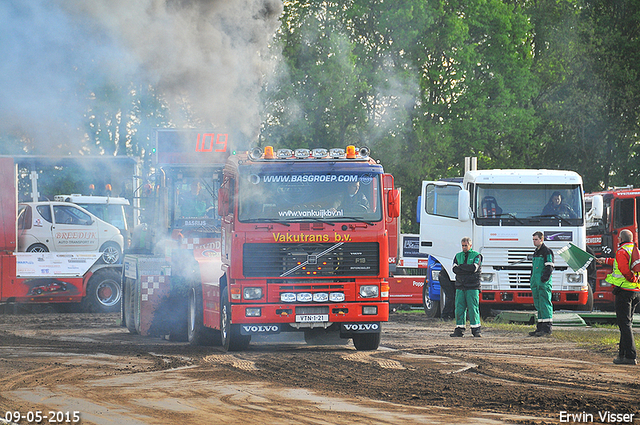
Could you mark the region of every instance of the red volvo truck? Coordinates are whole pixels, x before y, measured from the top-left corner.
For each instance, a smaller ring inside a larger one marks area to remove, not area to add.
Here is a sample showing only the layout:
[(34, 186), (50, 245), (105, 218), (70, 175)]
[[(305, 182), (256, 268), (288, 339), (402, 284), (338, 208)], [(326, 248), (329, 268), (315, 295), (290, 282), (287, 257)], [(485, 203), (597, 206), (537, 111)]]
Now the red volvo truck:
[[(370, 155), (367, 148), (274, 150), (270, 147), (235, 154), (229, 147), (232, 141), (227, 133), (202, 133), (186, 131), (159, 131), (157, 149), (158, 165), (144, 215), (149, 219), (145, 228), (134, 231), (133, 250), (140, 253), (125, 255), (123, 279), (123, 321), (130, 331), (148, 335), (164, 335), (198, 344), (220, 344), (227, 350), (243, 350), (249, 345), (252, 336), (302, 331), (307, 342), (352, 339), (358, 350), (374, 350), (379, 346), (381, 323), (389, 319), (389, 263), (395, 259), (389, 252), (389, 223), (396, 224), (399, 213), (399, 193), (393, 186), (393, 180)], [(182, 211), (191, 203), (183, 192), (198, 192), (198, 186), (205, 191), (198, 217)], [(186, 146), (184, 152), (177, 152), (177, 145)]]

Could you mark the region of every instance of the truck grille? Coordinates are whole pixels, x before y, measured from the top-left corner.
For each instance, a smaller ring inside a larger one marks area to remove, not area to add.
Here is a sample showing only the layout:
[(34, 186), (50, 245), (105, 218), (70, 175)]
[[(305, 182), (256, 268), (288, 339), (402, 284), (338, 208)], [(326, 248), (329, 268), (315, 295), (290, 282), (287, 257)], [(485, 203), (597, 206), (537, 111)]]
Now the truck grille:
[(379, 244), (375, 243), (351, 243), (333, 244), (329, 243), (313, 244), (252, 243), (244, 244), (243, 251), (243, 273), (245, 277), (321, 277), (344, 276), (376, 276), (379, 272)]

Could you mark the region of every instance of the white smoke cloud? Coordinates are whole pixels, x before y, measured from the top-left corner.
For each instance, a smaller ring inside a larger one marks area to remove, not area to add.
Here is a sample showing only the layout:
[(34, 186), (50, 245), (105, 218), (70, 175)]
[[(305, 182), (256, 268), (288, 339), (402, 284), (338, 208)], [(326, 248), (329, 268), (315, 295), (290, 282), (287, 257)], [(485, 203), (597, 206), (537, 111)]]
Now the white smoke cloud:
[[(3, 100), (0, 104), (0, 131), (27, 135), (43, 145), (55, 139), (82, 139), (81, 124), (93, 91), (108, 84), (127, 89), (129, 82), (154, 85), (172, 106), (187, 100), (193, 112), (203, 124), (224, 127), (224, 131), (238, 131), (250, 138), (258, 134), (260, 109), (258, 96), (267, 56), (265, 52), (278, 25), (283, 6), (281, 0), (90, 0), (32, 0), (28, 2), (17, 0), (4, 1), (0, 5), (0, 86)], [(183, 125), (175, 114), (172, 118), (177, 126)]]

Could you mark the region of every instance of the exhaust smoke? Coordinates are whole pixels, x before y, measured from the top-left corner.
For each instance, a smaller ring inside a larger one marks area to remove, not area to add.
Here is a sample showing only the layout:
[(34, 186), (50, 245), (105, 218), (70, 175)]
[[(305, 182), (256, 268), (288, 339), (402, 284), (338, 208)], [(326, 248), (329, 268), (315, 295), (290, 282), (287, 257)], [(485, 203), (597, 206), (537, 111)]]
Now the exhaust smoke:
[(30, 153), (96, 154), (95, 147), (83, 145), (87, 131), (84, 127), (98, 93), (103, 94), (109, 88), (109, 101), (116, 105), (131, 102), (133, 92), (151, 87), (168, 106), (169, 121), (165, 126), (219, 128), (239, 132), (249, 140), (255, 140), (259, 130), (260, 106), (258, 96), (262, 76), (268, 68), (266, 50), (277, 28), (283, 7), (281, 0), (143, 0), (132, 2), (128, 0), (34, 0), (27, 2), (10, 0), (0, 3), (0, 53), (4, 59), (0, 63), (0, 88), (4, 96), (0, 106), (0, 133), (17, 135), (31, 142), (28, 146)]

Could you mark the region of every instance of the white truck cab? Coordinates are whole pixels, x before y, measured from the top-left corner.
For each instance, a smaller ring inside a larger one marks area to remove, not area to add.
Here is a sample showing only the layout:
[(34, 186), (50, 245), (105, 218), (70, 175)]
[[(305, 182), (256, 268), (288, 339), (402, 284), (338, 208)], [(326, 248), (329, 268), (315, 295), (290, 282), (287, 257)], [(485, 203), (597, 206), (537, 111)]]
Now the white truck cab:
[[(464, 178), (451, 181), (423, 181), (420, 211), (420, 253), (432, 255), (453, 281), (452, 265), (455, 254), (461, 251), (460, 241), (464, 237), (471, 237), (473, 248), (483, 256), (481, 283), (481, 303), (494, 304), (533, 304), (529, 281), (531, 270), (531, 260), (527, 258), (534, 250), (532, 235), (535, 231), (543, 231), (546, 245), (555, 251), (571, 242), (585, 250), (585, 211), (581, 176), (573, 171), (514, 169), (510, 170), (474, 170), (466, 172)], [(556, 254), (554, 272), (552, 276), (554, 301), (567, 307), (587, 304), (588, 292), (586, 272), (576, 273)]]

